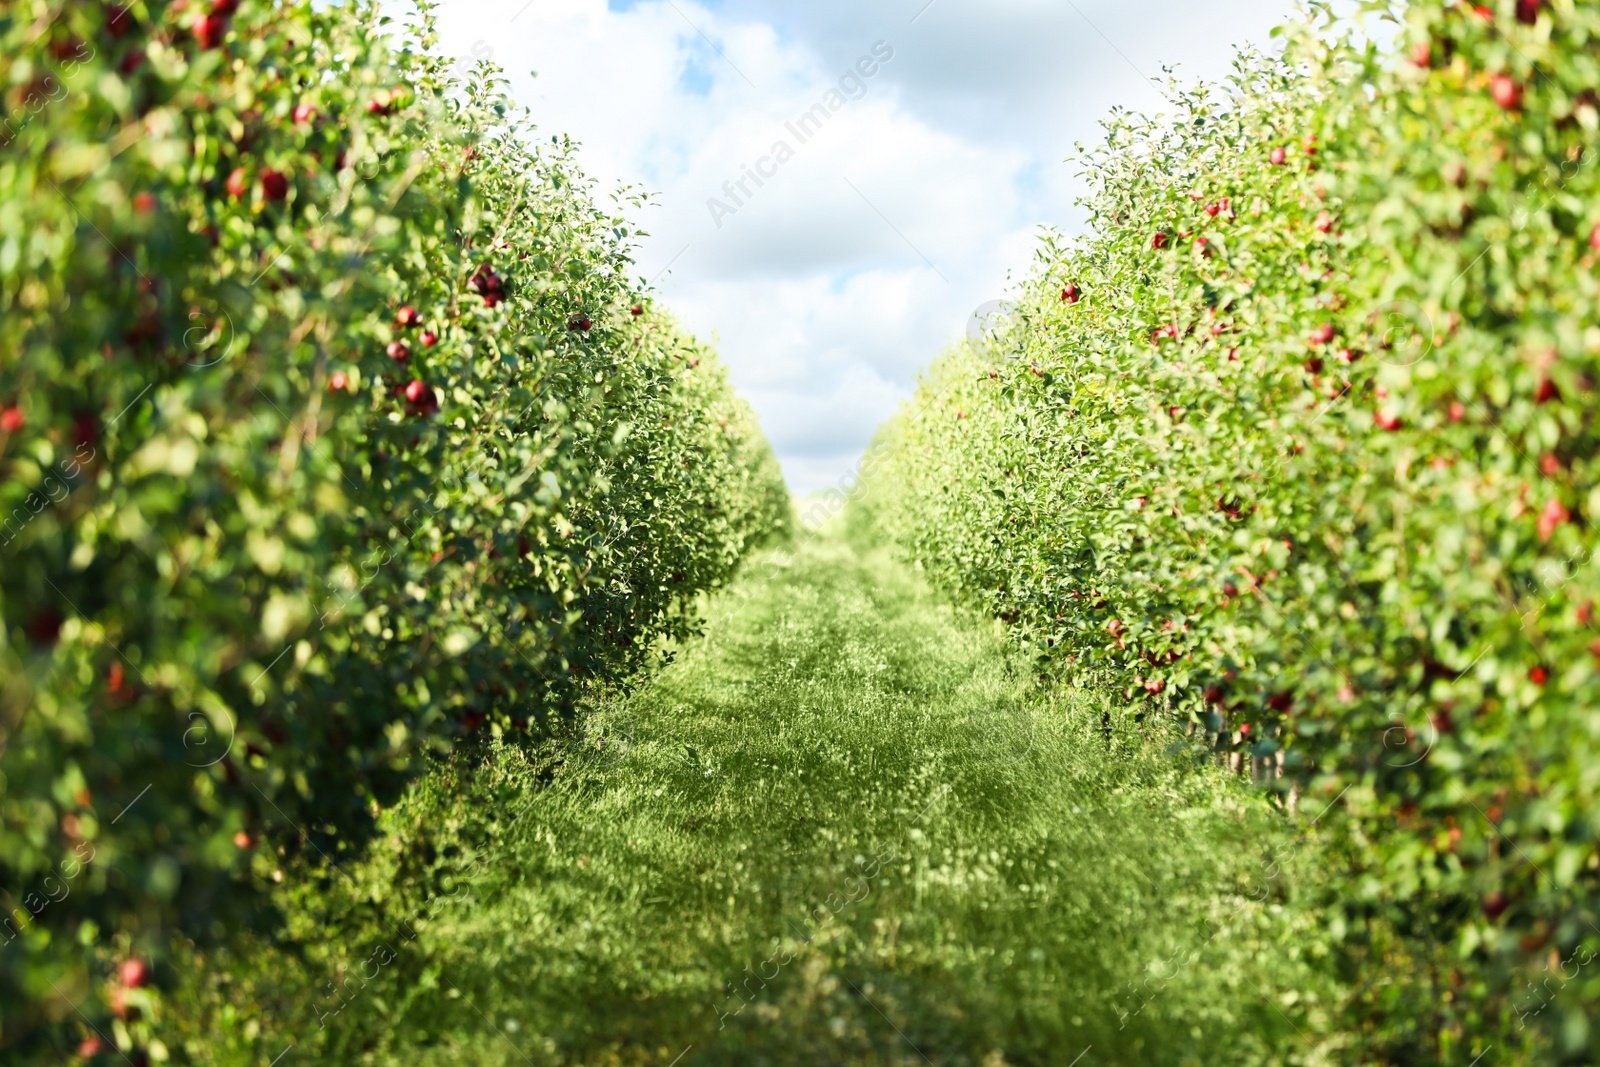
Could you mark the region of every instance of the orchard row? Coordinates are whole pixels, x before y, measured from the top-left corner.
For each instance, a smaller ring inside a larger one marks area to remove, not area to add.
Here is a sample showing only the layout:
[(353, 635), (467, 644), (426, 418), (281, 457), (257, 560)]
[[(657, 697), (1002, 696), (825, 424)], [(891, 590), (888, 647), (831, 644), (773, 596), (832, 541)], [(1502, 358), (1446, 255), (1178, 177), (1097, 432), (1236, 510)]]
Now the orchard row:
[(371, 836), (375, 815), (438, 754), (488, 734), (541, 737), (569, 722), (589, 688), (625, 684), (655, 660), (660, 641), (690, 632), (694, 596), (726, 580), (746, 551), (786, 523), (788, 500), (768, 446), (718, 364), (630, 281), (631, 226), (597, 201), (563, 141), (537, 141), (486, 68), (459, 82), (437, 56), (426, 4), (412, 44), (396, 51), (378, 5), (141, 0), (113, 5), (21, 0), (0, 14), (0, 85), (25, 110), (0, 166), (0, 553), (0, 1060), (61, 1063), (79, 1043), (132, 1058), (159, 1053), (161, 989), (180, 979), (163, 962), (176, 938), (202, 943), (276, 925), (267, 891), (306, 861), (338, 860)]
[(1559, 1004), (1529, 997), (1563, 960), (1600, 946), (1600, 722), (1600, 573), (1594, 561), (1600, 505), (1595, 416), (1600, 367), (1600, 109), (1600, 11), (1588, 4), (1510, 0), (1478, 5), (1420, 0), (1391, 12), (1404, 28), (1397, 44), (1380, 47), (1318, 8), (1311, 23), (1288, 27), (1285, 59), (1243, 55), (1225, 86), (1174, 91), (1169, 119), (1119, 118), (1085, 159), (1091, 232), (1079, 242), (1047, 236), (1013, 321), (982, 346), (949, 351), (886, 432), (883, 514), (908, 550), (950, 587), (1008, 621), (1051, 669), (1114, 693), (1136, 714), (1172, 713), (1200, 752), (1229, 758), (1336, 836), (1340, 849), (1324, 910), (1361, 982), (1344, 1027), (1362, 1042), (1362, 1062), (1464, 1063), (1493, 1044), (1497, 1063), (1559, 1047), (1591, 1059), (1600, 1047), (1586, 1020), (1600, 996), (1600, 974), (1565, 975)]

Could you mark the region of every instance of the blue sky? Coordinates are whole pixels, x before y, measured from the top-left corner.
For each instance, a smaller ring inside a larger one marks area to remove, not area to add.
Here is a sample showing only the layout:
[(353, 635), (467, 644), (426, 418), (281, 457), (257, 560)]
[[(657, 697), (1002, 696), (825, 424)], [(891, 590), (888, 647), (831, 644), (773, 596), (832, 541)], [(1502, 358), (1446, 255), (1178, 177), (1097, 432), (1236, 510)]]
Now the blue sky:
[[(582, 142), (585, 168), (605, 185), (639, 184), (659, 194), (640, 222), (651, 234), (640, 250), (640, 267), (694, 332), (717, 342), (740, 390), (755, 406), (797, 493), (820, 488), (847, 476), (873, 434), (942, 346), (962, 336), (973, 309), (1007, 292), (1011, 271), (1026, 271), (1040, 226), (1077, 230), (1080, 181), (1068, 159), (1075, 143), (1092, 141), (1111, 106), (1159, 111), (1162, 67), (1176, 65), (1183, 80), (1226, 75), (1237, 43), (1271, 46), (1270, 28), (1295, 15), (1292, 0), (932, 0), (445, 0), (441, 15), (446, 50), (465, 57), (489, 47), (544, 133), (567, 132)], [(819, 104), (841, 101), (818, 133), (801, 143), (786, 126)], [(827, 97), (847, 72), (868, 70), (857, 98)], [(771, 153), (781, 140), (794, 154), (777, 163)]]

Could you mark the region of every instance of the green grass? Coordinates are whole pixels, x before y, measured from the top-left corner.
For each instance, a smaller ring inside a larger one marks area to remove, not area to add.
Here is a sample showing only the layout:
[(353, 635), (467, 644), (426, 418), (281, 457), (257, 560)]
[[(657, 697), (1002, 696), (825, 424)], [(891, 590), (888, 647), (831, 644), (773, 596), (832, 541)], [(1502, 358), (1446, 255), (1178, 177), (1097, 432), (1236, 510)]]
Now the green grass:
[[(1104, 713), (1096, 698), (1044, 687), (1005, 650), (997, 625), (955, 611), (888, 555), (832, 535), (755, 560), (739, 583), (708, 605), (708, 631), (643, 691), (600, 707), (584, 732), (537, 756), (506, 747), (438, 771), (385, 817), (390, 836), (366, 861), (329, 880), (291, 887), (302, 948), (231, 960), (196, 960), (210, 979), (185, 1005), (190, 1046), (206, 1063), (265, 1062), (293, 1040), (295, 1061), (415, 1065), (620, 1064), (706, 1064), (1071, 1064), (1179, 1064), (1311, 1061), (1330, 1006), (1313, 925), (1266, 863), (1295, 849), (1288, 826), (1237, 783), (1164, 754), (1170, 740)], [(347, 1007), (318, 1026), (340, 963), (374, 976), (347, 984)]]

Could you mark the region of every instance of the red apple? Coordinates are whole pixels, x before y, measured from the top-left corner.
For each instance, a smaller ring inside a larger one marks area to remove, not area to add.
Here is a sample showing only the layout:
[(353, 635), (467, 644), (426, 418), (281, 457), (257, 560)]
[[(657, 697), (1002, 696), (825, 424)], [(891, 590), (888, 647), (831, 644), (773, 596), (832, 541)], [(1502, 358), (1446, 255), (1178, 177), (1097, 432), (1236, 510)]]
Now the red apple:
[(410, 403), (419, 404), (430, 394), (427, 385), (419, 379), (413, 379), (405, 388), (404, 394)]
[(242, 830), (234, 834), (233, 842), (240, 850), (247, 850), (253, 847), (255, 842), (251, 835)]
[(1449, 418), (1452, 423), (1459, 423), (1464, 419), (1467, 413), (1466, 406), (1459, 401), (1452, 401), (1449, 408)]
[(417, 325), (420, 320), (420, 316), (416, 308), (406, 304), (400, 308), (396, 315), (396, 322), (399, 326), (408, 328)]
[(1335, 335), (1335, 330), (1332, 324), (1325, 323), (1316, 328), (1309, 337), (1309, 342), (1314, 345), (1326, 344), (1332, 341)]
[(1518, 0), (1516, 7), (1516, 16), (1519, 22), (1529, 25), (1535, 24), (1542, 6), (1542, 0)]
[(1547, 682), (1548, 676), (1546, 669), (1541, 666), (1535, 666), (1529, 672), (1528, 676), (1530, 681), (1537, 685), (1542, 686)]
[(1348, 348), (1339, 348), (1336, 353), (1336, 357), (1341, 363), (1351, 364), (1358, 361), (1361, 358), (1359, 354)]
[(132, 201), (134, 209), (141, 214), (147, 214), (153, 211), (156, 205), (156, 200), (154, 196), (147, 192), (142, 192), (135, 195)]
[(1538, 521), (1538, 532), (1541, 541), (1549, 541), (1556, 529), (1569, 520), (1570, 514), (1558, 499), (1553, 499), (1546, 504)]
[(1496, 103), (1506, 110), (1515, 110), (1521, 106), (1523, 97), (1523, 87), (1509, 74), (1503, 72), (1492, 75), (1490, 79), (1490, 88), (1491, 94)]
[(348, 376), (342, 371), (336, 371), (330, 375), (328, 385), (330, 391), (345, 391), (348, 386)]
[(193, 30), (196, 41), (202, 49), (214, 49), (220, 46), (226, 33), (228, 20), (224, 14), (207, 14), (196, 19), (193, 25)]
[(293, 122), (301, 125), (311, 123), (316, 119), (318, 112), (310, 103), (301, 103), (293, 110)]
[(1331, 231), (1333, 227), (1333, 218), (1329, 212), (1323, 211), (1317, 217), (1314, 222), (1314, 227), (1318, 232), (1327, 233)]
[(1061, 301), (1071, 304), (1076, 304), (1079, 300), (1081, 295), (1078, 287), (1073, 284), (1069, 284), (1062, 290), (1061, 297)]
[(25, 421), (19, 406), (9, 406), (0, 412), (0, 431), (10, 434), (18, 432), (23, 428)]
[(392, 341), (386, 347), (386, 353), (389, 357), (397, 362), (404, 362), (409, 359), (410, 351), (407, 345), (399, 341)]
[(111, 7), (107, 21), (106, 28), (114, 39), (120, 39), (134, 27), (135, 23), (128, 5), (119, 3)]
[(122, 690), (125, 680), (124, 670), (120, 662), (113, 662), (108, 671), (108, 679), (107, 686), (109, 691), (114, 694)]
[(1591, 232), (1589, 239), (1589, 243), (1592, 249), (1600, 251), (1600, 224), (1597, 224)]
[(1545, 378), (1540, 381), (1535, 397), (1537, 402), (1544, 403), (1560, 398), (1561, 394), (1557, 386), (1549, 378)]
[(504, 281), (497, 276), (493, 268), (488, 264), (482, 264), (469, 279), (468, 287), (483, 295), (487, 307), (494, 307), (505, 298)]
[(1152, 237), (1151, 247), (1156, 250), (1160, 250), (1166, 248), (1169, 243), (1169, 237), (1163, 232), (1158, 232)]
[(149, 979), (149, 973), (147, 965), (141, 960), (137, 958), (130, 958), (122, 963), (119, 972), (119, 979), (123, 987), (136, 989), (145, 986)]
[(1431, 40), (1423, 39), (1413, 43), (1410, 53), (1410, 57), (1413, 64), (1421, 68), (1431, 68)]
[(1287, 151), (1281, 146), (1273, 149), (1269, 157), (1270, 163), (1275, 166), (1281, 166), (1287, 161)]
[(635, 317), (643, 316), (644, 310), (642, 305), (636, 304), (631, 307), (631, 315)]
[(437, 344), (438, 338), (436, 333), (430, 330), (425, 330), (420, 337), (420, 341), (424, 347), (432, 347)]
[(1481, 906), (1485, 916), (1492, 920), (1497, 918), (1504, 913), (1508, 905), (1505, 895), (1499, 891), (1492, 891), (1484, 896)]
[(281, 172), (273, 169), (263, 171), (260, 179), (261, 187), (265, 199), (271, 202), (279, 202), (286, 198), (289, 186), (287, 176)]
[(1305, 136), (1302, 142), (1302, 148), (1304, 153), (1308, 156), (1313, 156), (1317, 154), (1318, 148), (1318, 137), (1314, 134)]
[(210, 7), (210, 13), (219, 15), (231, 15), (237, 11), (239, 4), (239, 0), (214, 0)]
[(245, 168), (239, 167), (232, 171), (226, 180), (225, 187), (230, 196), (236, 199), (242, 198), (248, 190), (248, 177)]
[(1401, 429), (1403, 425), (1403, 420), (1391, 413), (1381, 409), (1375, 414), (1375, 420), (1378, 426), (1384, 430), (1392, 432)]
[(396, 89), (378, 90), (373, 99), (367, 103), (367, 111), (372, 114), (387, 114), (392, 112), (402, 94), (401, 90)]
[(62, 621), (61, 616), (53, 611), (46, 610), (34, 613), (29, 622), (28, 631), (30, 639), (37, 645), (52, 645), (58, 640)]

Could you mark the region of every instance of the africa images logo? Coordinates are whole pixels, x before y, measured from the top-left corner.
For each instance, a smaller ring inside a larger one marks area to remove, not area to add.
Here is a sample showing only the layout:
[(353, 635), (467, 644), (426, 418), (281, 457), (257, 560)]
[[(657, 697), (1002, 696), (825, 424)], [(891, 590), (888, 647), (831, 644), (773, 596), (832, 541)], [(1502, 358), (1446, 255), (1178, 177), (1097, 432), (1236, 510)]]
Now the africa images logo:
[[(863, 55), (853, 67), (842, 74), (836, 88), (830, 88), (820, 100), (795, 120), (785, 124), (785, 128), (799, 145), (804, 145), (821, 131), (825, 124), (851, 100), (858, 100), (866, 95), (869, 80), (894, 57), (894, 49), (881, 39), (873, 44), (870, 55)], [(781, 137), (773, 144), (769, 153), (757, 159), (753, 166), (744, 163), (740, 177), (725, 182), (722, 188), (727, 200), (710, 197), (706, 203), (713, 221), (720, 230), (725, 217), (736, 214), (756, 194), (749, 186), (753, 182), (756, 189), (763, 187), (766, 181), (777, 176), (779, 167), (795, 157), (797, 149)]]

